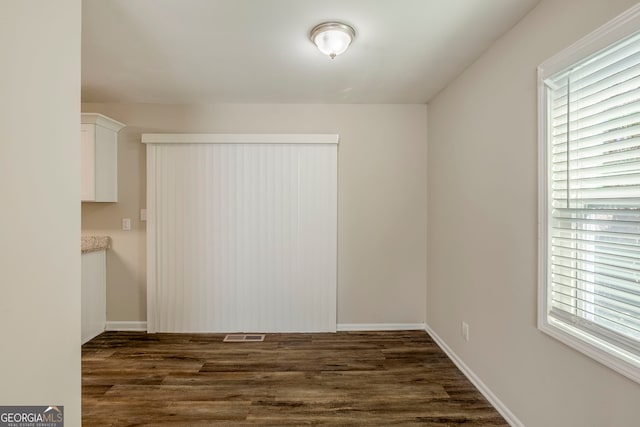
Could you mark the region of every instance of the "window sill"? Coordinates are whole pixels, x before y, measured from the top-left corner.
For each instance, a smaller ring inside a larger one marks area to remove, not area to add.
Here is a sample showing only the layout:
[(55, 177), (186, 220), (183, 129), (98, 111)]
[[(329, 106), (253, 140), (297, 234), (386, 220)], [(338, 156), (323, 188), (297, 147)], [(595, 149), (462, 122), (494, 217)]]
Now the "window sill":
[(552, 319), (550, 322), (545, 319), (541, 319), (538, 325), (538, 329), (568, 346), (582, 353), (600, 363), (634, 381), (640, 384), (640, 358), (622, 350), (611, 348), (606, 348), (602, 341), (581, 331), (565, 323)]

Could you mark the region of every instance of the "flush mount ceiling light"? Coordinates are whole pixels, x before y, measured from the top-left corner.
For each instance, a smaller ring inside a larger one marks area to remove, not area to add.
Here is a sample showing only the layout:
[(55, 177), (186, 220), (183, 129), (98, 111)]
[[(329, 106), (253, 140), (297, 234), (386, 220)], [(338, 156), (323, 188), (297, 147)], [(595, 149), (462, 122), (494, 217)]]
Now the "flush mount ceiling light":
[(332, 59), (345, 52), (355, 37), (355, 31), (351, 26), (338, 22), (326, 22), (318, 25), (311, 30), (310, 37), (312, 41), (318, 48), (321, 52), (327, 55)]

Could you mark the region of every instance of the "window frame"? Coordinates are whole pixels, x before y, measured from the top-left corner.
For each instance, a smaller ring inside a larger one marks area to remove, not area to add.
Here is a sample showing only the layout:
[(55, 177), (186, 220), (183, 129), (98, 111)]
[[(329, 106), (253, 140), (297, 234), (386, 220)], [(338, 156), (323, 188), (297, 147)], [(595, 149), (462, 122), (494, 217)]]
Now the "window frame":
[(640, 357), (636, 360), (610, 350), (605, 350), (604, 345), (598, 343), (602, 340), (583, 331), (551, 319), (548, 315), (548, 259), (549, 253), (548, 218), (548, 194), (547, 150), (549, 133), (547, 89), (544, 80), (558, 73), (640, 30), (640, 4), (638, 4), (539, 65), (537, 71), (538, 109), (538, 279), (537, 326), (539, 330), (629, 378), (640, 383)]

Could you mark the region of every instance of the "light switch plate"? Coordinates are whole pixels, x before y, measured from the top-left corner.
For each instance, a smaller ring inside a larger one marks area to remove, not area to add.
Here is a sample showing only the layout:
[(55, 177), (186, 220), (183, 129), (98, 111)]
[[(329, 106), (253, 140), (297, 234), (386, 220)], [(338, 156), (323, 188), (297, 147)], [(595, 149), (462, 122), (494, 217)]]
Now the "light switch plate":
[(142, 221), (146, 221), (147, 219), (147, 210), (145, 209), (141, 209), (140, 212), (140, 220)]
[(128, 231), (131, 230), (131, 219), (129, 218), (122, 218), (122, 230)]
[(462, 336), (465, 341), (469, 341), (469, 324), (463, 321), (461, 325), (461, 330)]

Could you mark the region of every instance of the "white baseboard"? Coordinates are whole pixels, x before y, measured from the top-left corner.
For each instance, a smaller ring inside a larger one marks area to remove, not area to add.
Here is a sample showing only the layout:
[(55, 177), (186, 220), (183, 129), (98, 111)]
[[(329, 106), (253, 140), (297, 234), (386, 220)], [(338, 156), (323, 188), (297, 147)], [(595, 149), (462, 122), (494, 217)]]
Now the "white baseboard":
[[(364, 331), (407, 330), (425, 330), (425, 323), (405, 323), (393, 324), (389, 323), (371, 324), (359, 324), (337, 324), (337, 331)], [(147, 321), (107, 321), (105, 329), (107, 331), (147, 331)]]
[(337, 324), (337, 331), (371, 331), (414, 330), (425, 330), (425, 323), (397, 323), (399, 324), (391, 323), (386, 323), (366, 324), (362, 323), (348, 324), (344, 323), (342, 324)]
[(425, 325), (425, 330), (454, 363), (465, 375), (472, 383), (506, 420), (512, 427), (525, 427), (524, 425), (507, 407), (488, 387), (462, 360), (428, 325)]
[(147, 332), (147, 321), (106, 321), (105, 331), (142, 331)]

